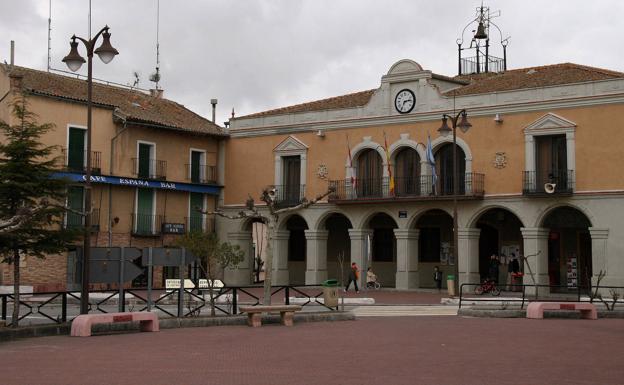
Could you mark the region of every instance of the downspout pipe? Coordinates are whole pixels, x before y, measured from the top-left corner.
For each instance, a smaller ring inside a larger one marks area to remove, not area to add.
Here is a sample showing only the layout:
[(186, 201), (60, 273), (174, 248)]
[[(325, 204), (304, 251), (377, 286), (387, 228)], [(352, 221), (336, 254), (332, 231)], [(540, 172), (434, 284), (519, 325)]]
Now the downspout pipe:
[[(113, 120), (117, 119), (121, 121), (123, 125), (121, 130), (111, 139), (110, 150), (109, 169), (110, 175), (114, 175), (114, 149), (116, 139), (123, 133), (127, 130), (127, 122), (126, 117), (122, 115), (118, 109), (113, 110)], [(108, 247), (112, 247), (112, 185), (109, 185), (108, 192), (109, 192), (108, 201)]]

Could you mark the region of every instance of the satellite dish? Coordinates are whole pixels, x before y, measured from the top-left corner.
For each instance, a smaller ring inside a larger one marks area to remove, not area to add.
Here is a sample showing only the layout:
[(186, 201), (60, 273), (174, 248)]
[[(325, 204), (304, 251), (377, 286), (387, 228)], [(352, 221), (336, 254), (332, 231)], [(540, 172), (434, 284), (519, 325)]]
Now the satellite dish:
[(544, 185), (544, 189), (546, 193), (551, 194), (555, 192), (555, 190), (556, 184), (552, 183), (547, 183), (545, 184)]

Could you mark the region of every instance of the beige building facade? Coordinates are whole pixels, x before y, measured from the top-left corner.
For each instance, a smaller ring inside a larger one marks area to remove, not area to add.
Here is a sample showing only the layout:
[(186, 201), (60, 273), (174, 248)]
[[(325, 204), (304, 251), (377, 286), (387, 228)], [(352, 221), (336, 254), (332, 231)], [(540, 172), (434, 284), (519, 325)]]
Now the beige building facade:
[[(225, 157), (224, 211), (238, 213), (249, 194), (255, 197), (268, 185), (276, 186), (277, 198), (286, 206), (322, 193), (331, 185), (336, 188), (326, 201), (280, 219), (279, 230), (273, 235), (274, 275), (278, 284), (314, 284), (342, 275), (338, 264), (341, 254), (364, 269), (371, 266), (384, 286), (409, 289), (434, 287), (433, 270), (435, 265), (461, 283), (476, 283), (489, 275), (491, 254), (500, 255), (499, 278), (505, 281), (509, 262), (515, 257), (525, 256), (538, 284), (552, 285), (554, 290), (565, 291), (586, 285), (603, 271), (602, 285), (624, 284), (624, 232), (621, 219), (624, 215), (624, 170), (618, 166), (624, 140), (624, 73), (568, 63), (482, 74), (449, 77), (433, 73), (416, 62), (408, 59), (395, 63), (381, 76), (379, 88), (231, 119)], [(217, 229), (222, 238), (238, 244), (253, 256), (255, 240), (250, 222), (217, 219)], [(452, 165), (453, 141), (438, 132), (443, 114), (454, 114), (465, 108), (471, 127), (468, 132), (457, 131), (458, 177), (454, 178)], [(251, 259), (237, 269), (225, 271), (227, 284), (250, 284), (254, 265)], [(458, 190), (458, 245), (453, 244), (453, 195), (455, 183)], [(458, 249), (458, 261), (453, 260), (453, 247)], [(427, 157), (429, 146), (433, 160)], [(521, 266), (528, 275), (529, 266)]]
[[(215, 232), (214, 220), (196, 211), (197, 206), (211, 211), (216, 206), (222, 185), (217, 164), (219, 153), (227, 136), (220, 127), (176, 103), (164, 98), (162, 90), (154, 90), (150, 93), (119, 86), (95, 83), (93, 91), (92, 170), (92, 247), (164, 247), (173, 245), (180, 234), (193, 230)], [(0, 69), (0, 118), (11, 124), (10, 102), (22, 94), (26, 96), (29, 110), (37, 114), (39, 123), (53, 123), (55, 128), (42, 137), (42, 142), (57, 147), (53, 157), (58, 158), (58, 173), (54, 176), (67, 178), (73, 182), (68, 195), (68, 206), (79, 211), (84, 208), (84, 181), (86, 166), (86, 82), (82, 79), (15, 66), (3, 65)], [(27, 258), (22, 262), (22, 284), (34, 286), (35, 290), (57, 290), (78, 288), (80, 283), (81, 243), (63, 255), (49, 256), (45, 259)], [(3, 263), (0, 267), (0, 285), (12, 284), (12, 269)], [(64, 221), (65, 226), (84, 228), (83, 217), (69, 213)], [(164, 278), (174, 272), (160, 269), (155, 274), (155, 285), (159, 286)], [(132, 283), (137, 286), (145, 286), (143, 274)]]

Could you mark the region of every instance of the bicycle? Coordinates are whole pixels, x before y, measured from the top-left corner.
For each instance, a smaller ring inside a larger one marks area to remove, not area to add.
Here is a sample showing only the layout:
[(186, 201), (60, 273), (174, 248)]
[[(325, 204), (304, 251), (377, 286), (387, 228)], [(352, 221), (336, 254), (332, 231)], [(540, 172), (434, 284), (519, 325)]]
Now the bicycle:
[(379, 290), (381, 288), (381, 284), (379, 282), (375, 281), (370, 281), (366, 283), (366, 288), (369, 289)]
[(477, 295), (481, 295), (488, 292), (493, 296), (499, 296), (501, 292), (501, 291), (496, 285), (495, 281), (491, 280), (484, 280), (480, 285), (480, 286), (475, 287), (474, 292)]

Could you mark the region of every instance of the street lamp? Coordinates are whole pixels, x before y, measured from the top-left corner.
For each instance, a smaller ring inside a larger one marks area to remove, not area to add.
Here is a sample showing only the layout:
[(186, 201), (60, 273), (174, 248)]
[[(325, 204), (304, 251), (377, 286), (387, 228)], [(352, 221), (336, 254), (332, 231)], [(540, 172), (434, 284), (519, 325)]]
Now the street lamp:
[[(84, 224), (85, 228), (83, 252), (82, 278), (80, 308), (80, 314), (88, 314), (89, 301), (88, 296), (90, 252), (91, 205), (91, 139), (92, 117), (92, 62), (93, 54), (96, 53), (105, 64), (109, 63), (119, 52), (111, 46), (110, 39), (109, 27), (105, 25), (92, 39), (88, 40), (73, 35), (70, 44), (70, 53), (62, 60), (72, 72), (77, 71), (86, 60), (78, 53), (78, 39), (84, 44), (87, 51), (87, 62), (88, 66), (87, 83), (87, 124), (86, 139), (87, 143), (86, 154), (85, 187), (85, 217)], [(95, 42), (102, 35), (103, 41), (100, 47), (95, 50)]]
[[(458, 176), (457, 159), (456, 128), (458, 127), (465, 133), (469, 130), (472, 125), (468, 122), (466, 110), (463, 109), (454, 116), (443, 114), (442, 121), (442, 125), (438, 130), (442, 137), (447, 137), (452, 131), (453, 137), (453, 243), (454, 241), (453, 250), (454, 263), (458, 265), (458, 220), (457, 207), (458, 185), (459, 180)], [(452, 124), (452, 130), (447, 123), (447, 119), (450, 119)], [(458, 120), (461, 116), (461, 120), (458, 125)]]

